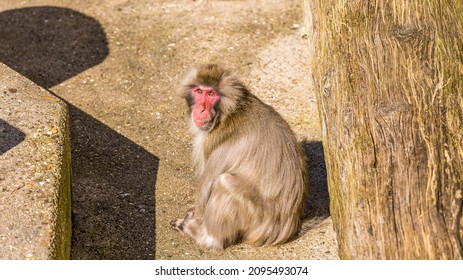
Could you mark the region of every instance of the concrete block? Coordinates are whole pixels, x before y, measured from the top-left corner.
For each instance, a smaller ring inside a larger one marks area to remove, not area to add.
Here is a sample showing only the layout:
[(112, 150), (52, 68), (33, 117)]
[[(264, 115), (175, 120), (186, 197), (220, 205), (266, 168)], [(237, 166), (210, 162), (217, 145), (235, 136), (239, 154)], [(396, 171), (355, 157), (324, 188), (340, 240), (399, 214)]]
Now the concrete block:
[(68, 259), (70, 255), (71, 217), (70, 168), (70, 150), (69, 115), (66, 103), (6, 66), (0, 63), (0, 259)]

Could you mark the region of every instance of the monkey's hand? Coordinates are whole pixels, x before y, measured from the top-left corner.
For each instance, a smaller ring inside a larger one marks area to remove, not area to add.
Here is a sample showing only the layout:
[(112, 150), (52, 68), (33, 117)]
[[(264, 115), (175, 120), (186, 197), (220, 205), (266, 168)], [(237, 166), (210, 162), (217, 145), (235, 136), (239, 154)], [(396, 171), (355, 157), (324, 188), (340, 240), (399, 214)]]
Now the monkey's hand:
[(194, 217), (195, 216), (196, 208), (197, 207), (193, 206), (191, 207), (187, 210), (185, 219), (190, 219)]

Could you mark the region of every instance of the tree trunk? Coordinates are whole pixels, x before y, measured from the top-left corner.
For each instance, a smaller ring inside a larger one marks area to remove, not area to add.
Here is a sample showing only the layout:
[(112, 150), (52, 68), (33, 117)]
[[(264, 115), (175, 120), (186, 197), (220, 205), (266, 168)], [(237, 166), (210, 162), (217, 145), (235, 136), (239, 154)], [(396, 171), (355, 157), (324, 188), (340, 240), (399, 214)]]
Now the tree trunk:
[(324, 148), (330, 195), (330, 210), (338, 238), (340, 257), (346, 259), (463, 259), (463, 253), (463, 76), (463, 2), (458, 0), (405, 1), (366, 0), (306, 0), (306, 13), (313, 16), (314, 34), (311, 39), (315, 48), (313, 69), (322, 123)]

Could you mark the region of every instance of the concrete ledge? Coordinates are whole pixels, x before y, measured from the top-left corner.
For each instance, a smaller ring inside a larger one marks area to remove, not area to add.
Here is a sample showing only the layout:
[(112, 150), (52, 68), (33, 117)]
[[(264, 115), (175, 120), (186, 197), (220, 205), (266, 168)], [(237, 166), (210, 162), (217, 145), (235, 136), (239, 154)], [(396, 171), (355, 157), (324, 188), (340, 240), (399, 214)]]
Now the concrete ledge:
[(67, 105), (59, 99), (21, 75), (0, 63), (0, 259), (68, 259), (70, 255), (71, 217), (69, 117)]

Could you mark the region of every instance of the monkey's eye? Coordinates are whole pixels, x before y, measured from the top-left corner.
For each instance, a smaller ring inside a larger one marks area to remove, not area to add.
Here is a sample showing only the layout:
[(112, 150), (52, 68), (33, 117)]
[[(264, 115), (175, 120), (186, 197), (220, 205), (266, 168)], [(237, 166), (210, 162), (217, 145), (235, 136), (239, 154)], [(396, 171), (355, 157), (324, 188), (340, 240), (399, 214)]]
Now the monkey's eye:
[(198, 94), (202, 94), (203, 92), (201, 89), (197, 89), (196, 92)]
[(208, 96), (212, 97), (213, 95), (214, 97), (215, 93), (214, 91), (210, 91), (208, 94)]

